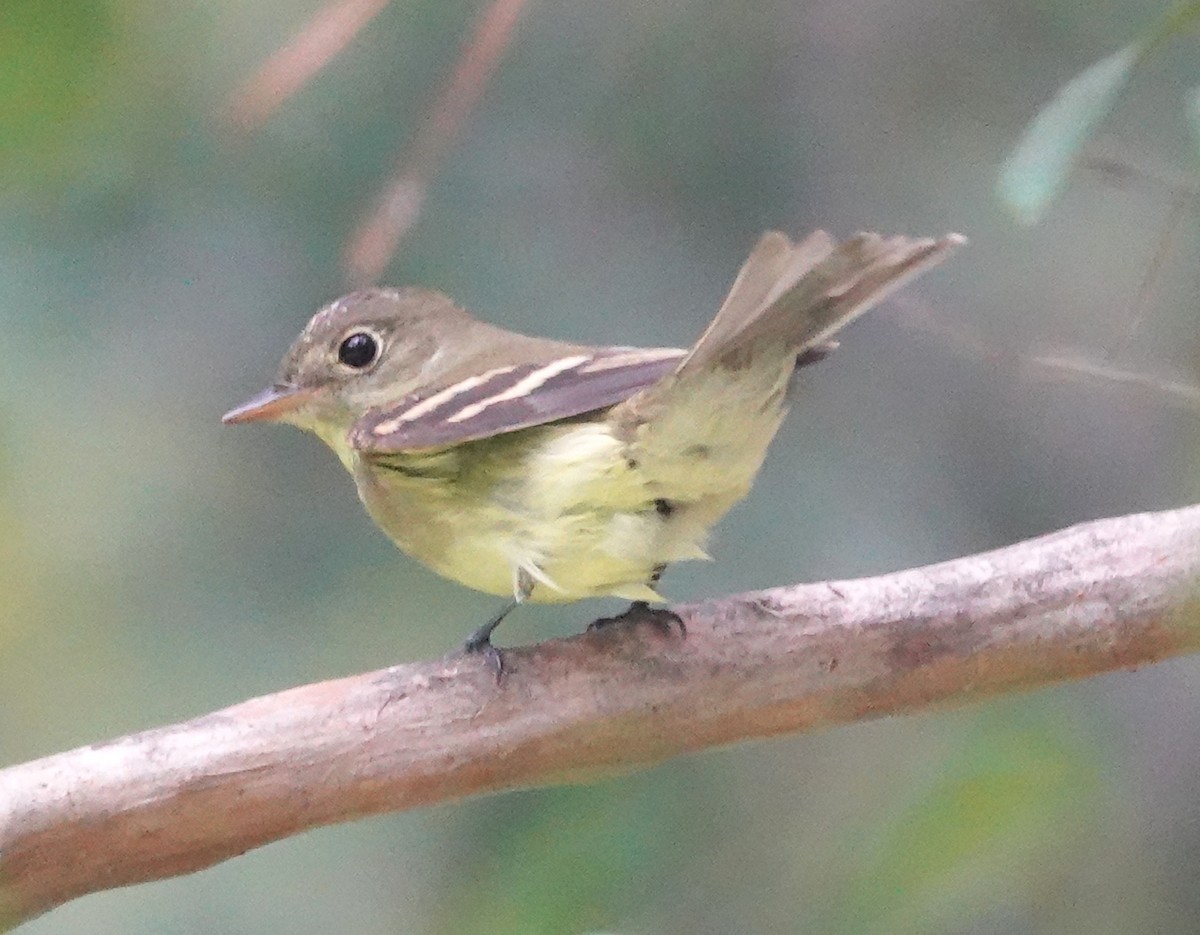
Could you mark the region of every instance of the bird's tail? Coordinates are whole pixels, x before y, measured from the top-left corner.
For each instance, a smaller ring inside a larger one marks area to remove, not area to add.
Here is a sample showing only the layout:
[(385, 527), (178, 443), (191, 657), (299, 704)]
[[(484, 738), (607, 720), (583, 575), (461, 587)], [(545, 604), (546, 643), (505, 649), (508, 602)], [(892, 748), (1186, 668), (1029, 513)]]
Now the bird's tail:
[(764, 234), (746, 260), (716, 317), (680, 364), (675, 374), (681, 379), (715, 362), (734, 369), (745, 365), (762, 345), (777, 345), (799, 356), (819, 348), (837, 331), (919, 273), (939, 263), (965, 239), (953, 233), (941, 238), (882, 237), (873, 233), (860, 233), (838, 245), (825, 231), (816, 231), (795, 245), (784, 233), (774, 231)]
[(674, 492), (676, 499), (693, 502), (697, 528), (710, 524), (747, 491), (786, 412), (788, 385), (796, 365), (823, 356), (830, 336), (907, 280), (944, 259), (964, 238), (953, 234), (934, 240), (859, 234), (839, 244), (820, 231), (795, 244), (781, 232), (765, 233), (742, 267), (720, 311), (674, 372), (614, 408), (611, 418), (621, 436), (629, 441), (629, 458), (656, 487)]

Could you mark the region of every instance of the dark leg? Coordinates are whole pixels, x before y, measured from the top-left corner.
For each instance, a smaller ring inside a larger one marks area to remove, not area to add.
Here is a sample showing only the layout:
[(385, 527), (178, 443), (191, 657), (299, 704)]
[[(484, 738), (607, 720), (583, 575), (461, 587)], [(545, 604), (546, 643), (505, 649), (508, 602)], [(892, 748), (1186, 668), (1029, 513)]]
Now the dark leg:
[(494, 670), (497, 682), (501, 680), (504, 669), (503, 652), (491, 643), (491, 634), (512, 610), (529, 598), (534, 586), (533, 579), (522, 569), (517, 575), (514, 600), (505, 605), (501, 610), (484, 624), (471, 633), (463, 645), (464, 652), (481, 654), (490, 667)]
[(472, 632), (465, 642), (463, 648), (465, 653), (481, 653), (488, 664), (495, 672), (498, 681), (503, 673), (503, 658), (500, 650), (491, 643), (491, 634), (510, 612), (518, 606), (518, 601), (514, 600), (507, 604), (495, 615), (484, 624)]

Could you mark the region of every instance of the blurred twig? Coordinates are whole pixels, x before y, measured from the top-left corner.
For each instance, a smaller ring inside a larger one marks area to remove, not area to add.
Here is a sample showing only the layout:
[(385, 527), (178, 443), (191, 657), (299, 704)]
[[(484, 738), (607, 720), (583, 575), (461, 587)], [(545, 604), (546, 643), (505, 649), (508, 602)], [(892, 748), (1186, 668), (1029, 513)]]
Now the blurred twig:
[(1123, 386), (1148, 391), (1165, 403), (1200, 413), (1200, 386), (1190, 382), (1121, 368), (1109, 363), (1107, 356), (1098, 357), (1083, 350), (1061, 349), (1051, 353), (1032, 354), (994, 348), (980, 335), (961, 322), (950, 323), (939, 318), (932, 307), (911, 292), (890, 299), (898, 313), (886, 318), (902, 328), (928, 335), (955, 354), (1036, 378), (1062, 381), (1087, 379), (1113, 386)]
[[(417, 220), (430, 184), (485, 90), (513, 36), (516, 25), (526, 5), (526, 0), (490, 0), (433, 106), (429, 116), (415, 136), (409, 154), (399, 162), (386, 185), (349, 240), (342, 261), (348, 279), (356, 285), (375, 282), (400, 243)], [(288, 44), (277, 51), (230, 99), (228, 119), (241, 133), (253, 132), (321, 70), (386, 6), (387, 0), (334, 0), (322, 7)]]
[(1082, 355), (1065, 353), (1040, 355), (1029, 358), (1027, 363), (1049, 375), (1064, 378), (1086, 378), (1110, 384), (1130, 386), (1151, 391), (1166, 402), (1188, 409), (1194, 412), (1200, 412), (1200, 385), (1118, 368)]
[(429, 117), (415, 137), (411, 150), (397, 165), (394, 173), (350, 239), (344, 253), (343, 265), (348, 279), (358, 285), (373, 283), (377, 280), (402, 239), (416, 222), (430, 184), (482, 95), (512, 39), (515, 27), (526, 4), (526, 0), (491, 0), (461, 54), (451, 75), (439, 92)]
[(955, 353), (999, 365), (1008, 365), (1027, 374), (1059, 380), (1080, 379), (1147, 390), (1169, 404), (1200, 413), (1200, 386), (1193, 383), (1121, 368), (1113, 362), (1128, 352), (1151, 310), (1171, 254), (1187, 217), (1195, 214), (1200, 203), (1200, 188), (1190, 176), (1166, 166), (1151, 166), (1114, 151), (1110, 143), (1102, 150), (1094, 147), (1081, 158), (1081, 166), (1099, 175), (1105, 182), (1115, 185), (1144, 184), (1166, 193), (1171, 201), (1162, 231), (1135, 294), (1121, 339), (1108, 348), (1091, 353), (1081, 350), (1065, 350), (1053, 353), (1029, 354), (1009, 349), (997, 350), (962, 321), (947, 322), (912, 290), (891, 300), (901, 313), (891, 319), (903, 327), (929, 334)]
[(1137, 292), (1122, 339), (1108, 350), (1105, 360), (1110, 361), (1125, 354), (1132, 346), (1137, 333), (1147, 316), (1160, 287), (1167, 260), (1171, 253), (1176, 240), (1188, 215), (1194, 211), (1193, 197), (1189, 195), (1177, 195), (1174, 199), (1163, 230)]
[(1106, 365), (1129, 351), (1152, 306), (1159, 289), (1169, 256), (1188, 216), (1194, 214), (1200, 198), (1200, 191), (1193, 179), (1178, 172), (1158, 167), (1150, 168), (1138, 162), (1113, 155), (1094, 153), (1085, 154), (1082, 165), (1110, 183), (1123, 185), (1133, 181), (1148, 183), (1165, 190), (1170, 195), (1170, 205), (1163, 229), (1134, 299), (1124, 333), (1120, 341), (1110, 347), (1104, 356)]
[(1183, 196), (1189, 196), (1194, 199), (1200, 197), (1200, 189), (1193, 175), (1168, 164), (1152, 164), (1144, 154), (1133, 154), (1122, 151), (1118, 141), (1106, 140), (1088, 148), (1082, 155), (1079, 162), (1080, 168), (1093, 173), (1111, 185), (1122, 187), (1137, 184), (1155, 188), (1172, 196), (1173, 200)]
[(350, 43), (354, 38), (387, 4), (388, 0), (332, 0), (319, 9), (294, 38), (267, 59), (259, 71), (231, 96), (228, 111), (229, 122), (241, 133), (255, 132), (289, 98), (296, 93)]
[(686, 638), (653, 629), (615, 628), (508, 651), (506, 680), (499, 686), (480, 657), (455, 656), (292, 689), (198, 718), (0, 771), (0, 930), (89, 892), (188, 873), (315, 826), (507, 789), (579, 780), (722, 744), (967, 701), (1150, 663), (1200, 649), (1200, 506), (1092, 522), (993, 552), (871, 579), (798, 585), (675, 608), (687, 623)]

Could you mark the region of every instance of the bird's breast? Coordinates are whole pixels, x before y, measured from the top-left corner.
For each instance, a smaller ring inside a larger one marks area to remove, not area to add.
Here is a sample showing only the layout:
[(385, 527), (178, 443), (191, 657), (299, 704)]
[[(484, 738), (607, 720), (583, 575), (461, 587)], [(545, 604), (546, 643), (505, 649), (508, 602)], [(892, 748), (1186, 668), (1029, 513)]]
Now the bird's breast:
[(510, 595), (518, 572), (523, 569), (537, 582), (532, 600), (557, 603), (602, 594), (645, 595), (645, 583), (661, 560), (662, 531), (668, 519), (637, 467), (626, 459), (623, 444), (603, 421), (573, 420), (496, 436), (436, 452), (411, 453), (359, 459), (354, 470), (361, 497), (372, 517), (399, 547), (447, 577), (488, 593)]

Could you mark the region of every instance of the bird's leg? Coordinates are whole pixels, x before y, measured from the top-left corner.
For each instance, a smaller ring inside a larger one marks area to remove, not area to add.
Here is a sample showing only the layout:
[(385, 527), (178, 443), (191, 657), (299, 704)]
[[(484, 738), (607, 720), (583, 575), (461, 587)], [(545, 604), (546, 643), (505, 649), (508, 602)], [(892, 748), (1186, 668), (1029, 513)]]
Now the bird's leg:
[(495, 673), (498, 683), (501, 679), (504, 669), (503, 652), (492, 644), (491, 635), (503, 620), (521, 603), (528, 599), (533, 589), (534, 583), (532, 577), (522, 568), (516, 575), (514, 591), (514, 599), (506, 604), (502, 609), (484, 624), (473, 631), (464, 643), (464, 652), (482, 654), (485, 660)]
[[(648, 623), (669, 634), (673, 628), (677, 628), (682, 636), (686, 636), (686, 627), (681, 617), (669, 608), (652, 608), (646, 600), (634, 601), (624, 612), (614, 616), (596, 619), (587, 628), (589, 632), (603, 629), (616, 624), (629, 624)], [(652, 588), (658, 583), (666, 568), (666, 564), (656, 566), (647, 584)]]
[(514, 600), (509, 602), (496, 614), (485, 623), (470, 634), (464, 644), (463, 649), (466, 653), (481, 653), (487, 663), (495, 672), (498, 681), (503, 673), (503, 657), (501, 651), (491, 643), (491, 634), (509, 613), (518, 606), (518, 601)]

